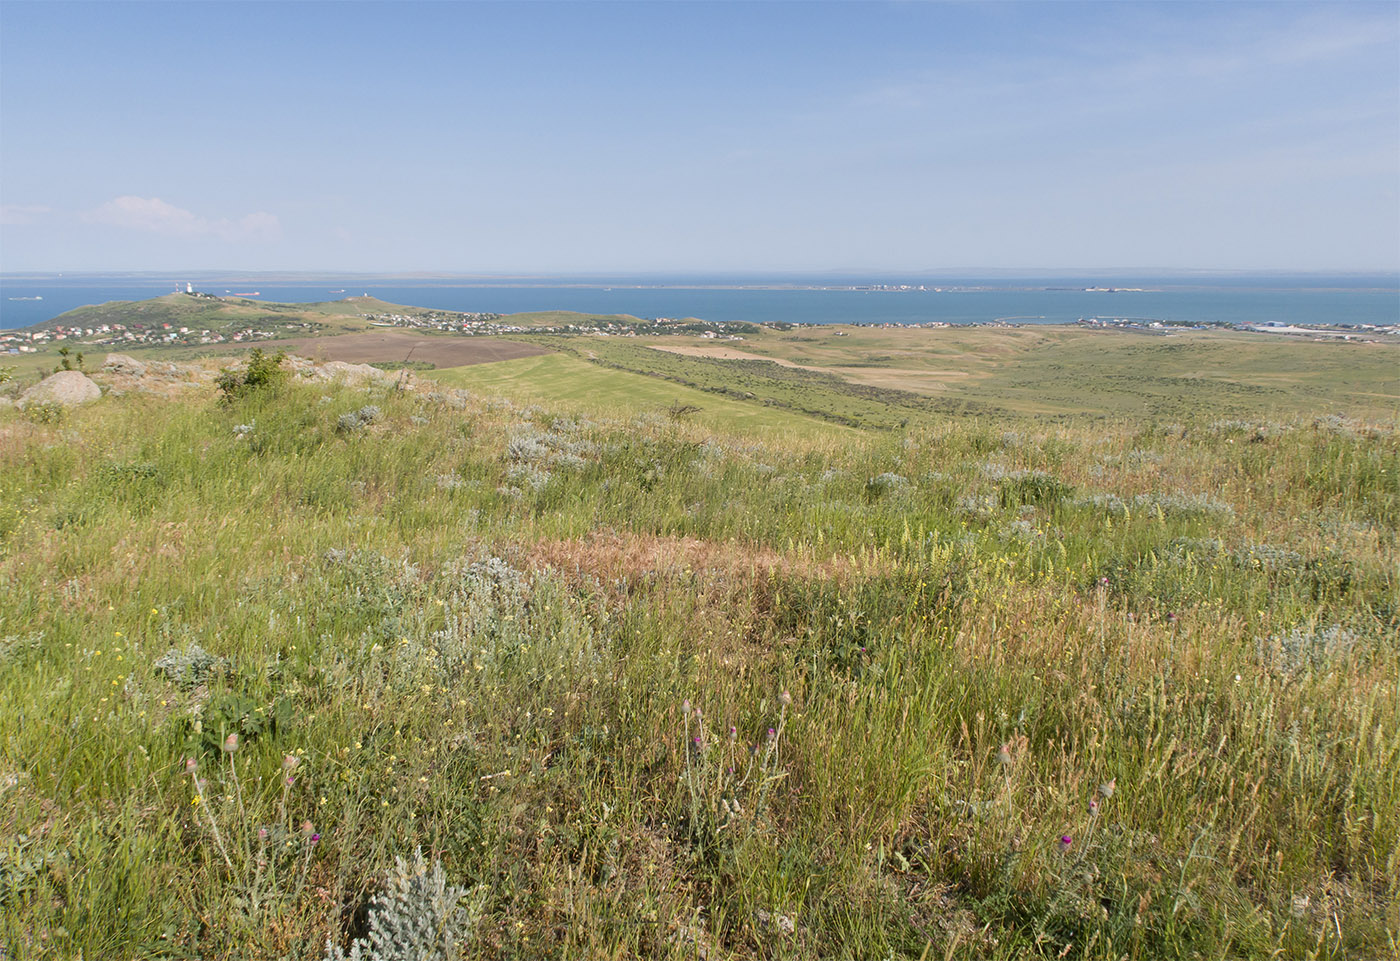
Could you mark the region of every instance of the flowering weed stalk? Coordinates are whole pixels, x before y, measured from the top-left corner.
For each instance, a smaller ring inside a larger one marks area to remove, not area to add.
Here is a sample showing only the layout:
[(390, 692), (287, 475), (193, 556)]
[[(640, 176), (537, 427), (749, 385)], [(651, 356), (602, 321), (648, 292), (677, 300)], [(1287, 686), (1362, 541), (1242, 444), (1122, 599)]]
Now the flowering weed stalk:
[(774, 726), (768, 728), (762, 740), (746, 748), (740, 748), (737, 728), (731, 725), (725, 737), (714, 736), (706, 728), (704, 715), (698, 707), (692, 708), (688, 700), (683, 703), (685, 764), (683, 776), (689, 796), (689, 828), (693, 839), (702, 845), (718, 840), (721, 835), (741, 829), (747, 838), (760, 823), (774, 784), (787, 776), (779, 764), (779, 750), (791, 697), (785, 690), (780, 696), (778, 717)]
[[(314, 850), (321, 837), (310, 820), (301, 823), (299, 844), (290, 828), (288, 806), (302, 760), (295, 755), (285, 755), (281, 767), (282, 788), (273, 823), (256, 825), (248, 815), (235, 756), (239, 748), (238, 735), (230, 734), (220, 748), (229, 759), (232, 794), (225, 797), (234, 807), (235, 815), (221, 831), (219, 817), (209, 799), (206, 779), (199, 777), (197, 760), (193, 757), (185, 759), (184, 770), (191, 778), (195, 793), (192, 803), (196, 810), (196, 820), (200, 820), (200, 811), (231, 881), (242, 888), (249, 915), (255, 917), (271, 903), (285, 897), (294, 901), (303, 889)], [(297, 877), (295, 885), (286, 886), (278, 879), (295, 870)], [(232, 854), (226, 835), (233, 839)]]

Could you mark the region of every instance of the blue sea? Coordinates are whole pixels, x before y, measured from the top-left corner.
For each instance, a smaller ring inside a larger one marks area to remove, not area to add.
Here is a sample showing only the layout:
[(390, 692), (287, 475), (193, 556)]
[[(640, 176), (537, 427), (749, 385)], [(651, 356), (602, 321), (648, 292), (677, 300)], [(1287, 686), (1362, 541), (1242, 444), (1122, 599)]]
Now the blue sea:
[[(1361, 276), (1280, 275), (1203, 277), (867, 278), (852, 277), (722, 278), (539, 278), (493, 281), (445, 279), (411, 280), (357, 276), (281, 279), (253, 276), (0, 276), (0, 330), (40, 323), (81, 305), (158, 297), (190, 282), (199, 290), (218, 295), (256, 292), (263, 301), (318, 302), (366, 293), (388, 302), (457, 311), (508, 313), (555, 309), (652, 317), (696, 317), (716, 321), (899, 324), (939, 321), (958, 325), (1002, 321), (1017, 323), (1070, 323), (1085, 318), (1203, 322), (1361, 325), (1400, 323), (1400, 283), (1395, 275)], [(884, 284), (917, 289), (850, 289)]]

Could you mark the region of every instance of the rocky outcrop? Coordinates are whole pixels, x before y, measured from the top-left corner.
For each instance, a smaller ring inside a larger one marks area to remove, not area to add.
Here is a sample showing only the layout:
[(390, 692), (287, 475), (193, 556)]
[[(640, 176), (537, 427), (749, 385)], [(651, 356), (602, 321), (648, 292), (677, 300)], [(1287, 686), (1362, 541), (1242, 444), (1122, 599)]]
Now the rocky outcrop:
[(147, 368), (146, 364), (128, 355), (117, 353), (110, 353), (107, 357), (102, 367), (102, 372), (138, 377), (143, 376), (146, 372)]
[(336, 381), (346, 384), (356, 384), (393, 379), (399, 376), (397, 372), (384, 371), (367, 364), (357, 364), (340, 361), (325, 361), (319, 363), (294, 355), (287, 358), (288, 363), (292, 370), (300, 376), (318, 381)]
[(38, 384), (24, 392), (19, 399), (19, 406), (24, 407), (35, 404), (52, 403), (64, 406), (74, 406), (94, 401), (101, 397), (101, 391), (97, 384), (80, 371), (69, 370), (58, 372), (46, 378)]

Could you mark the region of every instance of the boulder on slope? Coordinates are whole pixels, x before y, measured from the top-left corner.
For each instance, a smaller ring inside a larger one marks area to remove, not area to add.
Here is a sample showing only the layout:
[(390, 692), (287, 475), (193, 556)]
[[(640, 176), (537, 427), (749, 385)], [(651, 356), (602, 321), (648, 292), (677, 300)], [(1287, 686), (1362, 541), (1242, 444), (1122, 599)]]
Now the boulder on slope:
[(51, 375), (24, 392), (19, 399), (19, 406), (23, 407), (40, 403), (56, 403), (63, 406), (74, 406), (94, 401), (101, 397), (101, 391), (97, 384), (80, 371), (64, 370)]

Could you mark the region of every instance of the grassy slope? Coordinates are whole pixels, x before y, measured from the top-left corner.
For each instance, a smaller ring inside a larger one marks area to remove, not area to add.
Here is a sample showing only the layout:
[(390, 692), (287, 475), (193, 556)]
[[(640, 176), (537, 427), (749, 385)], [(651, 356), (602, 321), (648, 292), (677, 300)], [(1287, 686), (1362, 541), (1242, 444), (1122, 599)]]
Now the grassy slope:
[(1181, 417), (1205, 409), (1224, 416), (1250, 413), (1281, 417), (1323, 412), (1387, 418), (1400, 408), (1400, 344), (1292, 342), (1239, 332), (1181, 332), (1168, 337), (1117, 331), (1091, 331), (1073, 327), (995, 328), (953, 328), (898, 330), (842, 327), (845, 338), (826, 328), (752, 337), (734, 347), (750, 352), (826, 369), (855, 382), (1032, 413), (1095, 413)]
[(764, 431), (777, 430), (802, 434), (839, 434), (842, 428), (791, 412), (726, 398), (633, 373), (606, 369), (566, 354), (551, 355), (424, 373), (429, 379), (478, 392), (509, 397), (523, 403), (546, 403), (559, 409), (613, 415), (637, 412), (664, 414), (673, 406), (690, 405), (701, 409), (685, 418), (719, 429)]
[[(1395, 432), (1340, 423), (1164, 427), (1144, 418), (1077, 426), (948, 417), (906, 432), (757, 442), (666, 419), (586, 424), (497, 400), (299, 386), (280, 396), (165, 403), (130, 393), (45, 425), (0, 411), (0, 941), (12, 957), (318, 958), (394, 860), (420, 846), (483, 896), (471, 958), (946, 958), (1381, 957), (1400, 931), (1400, 650), (1396, 650), (1400, 451)], [(156, 668), (194, 644), (223, 659), (196, 679)], [(569, 361), (553, 377), (587, 400), (592, 384)], [(369, 427), (338, 429), (342, 413), (377, 405)], [(299, 758), (292, 787), (281, 788), (285, 755)], [(231, 758), (217, 747), (231, 729), (243, 736)], [(193, 755), (203, 787), (183, 773)]]

